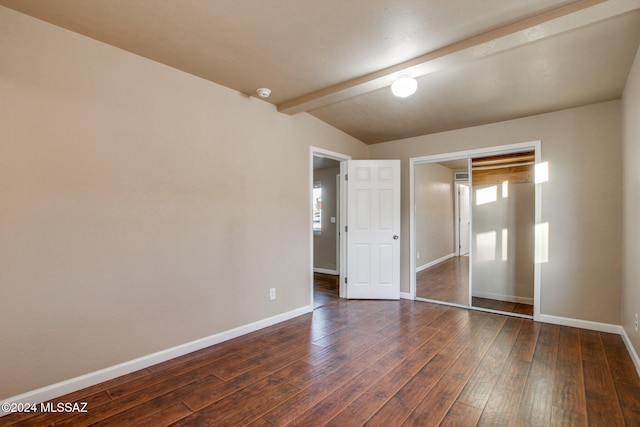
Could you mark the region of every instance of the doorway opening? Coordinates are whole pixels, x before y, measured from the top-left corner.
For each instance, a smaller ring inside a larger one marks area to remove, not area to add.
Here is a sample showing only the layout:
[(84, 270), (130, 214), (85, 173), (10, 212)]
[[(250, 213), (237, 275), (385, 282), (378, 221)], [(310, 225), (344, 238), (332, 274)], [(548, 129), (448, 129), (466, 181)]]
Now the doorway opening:
[(343, 221), (344, 193), (341, 177), (344, 161), (351, 160), (349, 156), (314, 147), (311, 147), (310, 156), (310, 188), (311, 200), (310, 204), (311, 264), (310, 292), (311, 296), (310, 306), (315, 309), (334, 301), (343, 296), (342, 284), (344, 256), (344, 240), (340, 229)]

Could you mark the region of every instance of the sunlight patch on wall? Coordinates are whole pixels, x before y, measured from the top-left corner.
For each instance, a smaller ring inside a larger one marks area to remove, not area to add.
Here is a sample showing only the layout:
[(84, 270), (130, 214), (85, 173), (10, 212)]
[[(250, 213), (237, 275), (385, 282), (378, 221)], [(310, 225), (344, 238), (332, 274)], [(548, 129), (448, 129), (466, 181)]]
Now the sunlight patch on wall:
[(484, 188), (476, 190), (476, 205), (481, 205), (497, 201), (497, 186), (493, 186)]
[(548, 262), (549, 228), (548, 222), (536, 224), (535, 229), (535, 263), (539, 264)]
[(540, 163), (535, 164), (535, 184), (538, 184), (546, 182), (549, 180), (548, 162), (544, 162)]

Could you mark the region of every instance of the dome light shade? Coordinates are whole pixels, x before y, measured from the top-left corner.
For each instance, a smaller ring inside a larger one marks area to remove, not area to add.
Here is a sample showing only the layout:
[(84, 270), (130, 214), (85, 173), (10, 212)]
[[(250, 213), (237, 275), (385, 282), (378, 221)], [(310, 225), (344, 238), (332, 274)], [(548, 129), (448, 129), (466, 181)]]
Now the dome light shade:
[(401, 73), (398, 77), (393, 83), (391, 87), (392, 92), (395, 96), (404, 98), (409, 96), (415, 93), (417, 89), (417, 82), (410, 74), (406, 73)]

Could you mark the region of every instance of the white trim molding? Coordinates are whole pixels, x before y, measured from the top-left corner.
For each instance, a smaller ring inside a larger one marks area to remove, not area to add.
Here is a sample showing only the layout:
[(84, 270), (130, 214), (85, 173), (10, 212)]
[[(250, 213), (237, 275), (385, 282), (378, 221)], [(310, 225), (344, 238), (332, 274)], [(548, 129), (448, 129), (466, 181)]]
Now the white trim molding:
[(619, 325), (602, 323), (569, 318), (562, 317), (543, 314), (540, 314), (539, 319), (535, 319), (541, 322), (591, 330), (608, 333), (616, 334), (620, 335), (625, 345), (637, 371), (638, 375), (640, 375), (640, 358), (623, 326)]
[(640, 358), (633, 345), (624, 327), (621, 327), (622, 331), (621, 334), (623, 341), (625, 344), (634, 364), (637, 372), (640, 377)]
[[(300, 308), (216, 334), (141, 357), (96, 371), (60, 382), (2, 400), (2, 403), (41, 403), (64, 395), (129, 373), (181, 356), (261, 329), (314, 311), (311, 305)], [(4, 410), (0, 409), (0, 417), (8, 415)]]
[(617, 334), (622, 335), (623, 331), (622, 325), (609, 324), (591, 321), (563, 317), (544, 314), (540, 314), (539, 318), (534, 320), (546, 323), (585, 329), (601, 332)]

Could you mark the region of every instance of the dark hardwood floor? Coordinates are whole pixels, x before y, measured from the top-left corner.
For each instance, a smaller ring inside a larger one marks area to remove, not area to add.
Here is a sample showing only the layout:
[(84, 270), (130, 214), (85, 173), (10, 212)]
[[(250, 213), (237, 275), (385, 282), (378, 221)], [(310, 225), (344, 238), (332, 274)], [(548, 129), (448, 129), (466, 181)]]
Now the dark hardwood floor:
[(417, 273), (416, 276), (416, 296), (422, 298), (453, 303), (463, 305), (469, 305), (469, 256), (456, 256)]
[(279, 426), (283, 425), (378, 426), (640, 426), (640, 380), (620, 336), (541, 323), (526, 319), (421, 302), (406, 301), (347, 301), (328, 294), (324, 304), (313, 312), (264, 329), (64, 396), (55, 402), (88, 402), (88, 413), (14, 414), (0, 419), (0, 425), (112, 426)]
[(339, 276), (319, 273), (314, 273), (314, 309), (335, 301), (339, 299)]
[(472, 307), (484, 308), (509, 313), (514, 313), (533, 316), (533, 305), (490, 299), (476, 297), (472, 297)]
[[(456, 257), (456, 256), (416, 273), (416, 296), (421, 298), (452, 303), (467, 306), (469, 302), (469, 256)], [(518, 303), (482, 298), (472, 297), (472, 306), (487, 309), (533, 316), (533, 305)]]

